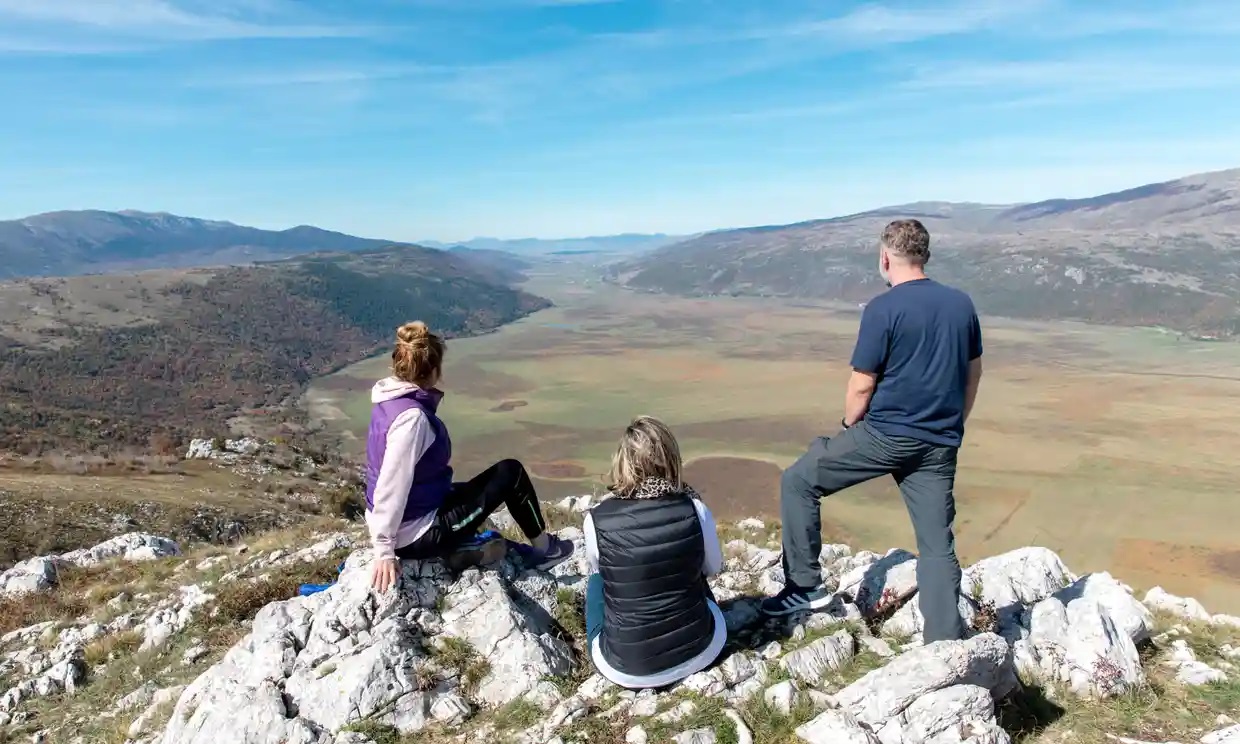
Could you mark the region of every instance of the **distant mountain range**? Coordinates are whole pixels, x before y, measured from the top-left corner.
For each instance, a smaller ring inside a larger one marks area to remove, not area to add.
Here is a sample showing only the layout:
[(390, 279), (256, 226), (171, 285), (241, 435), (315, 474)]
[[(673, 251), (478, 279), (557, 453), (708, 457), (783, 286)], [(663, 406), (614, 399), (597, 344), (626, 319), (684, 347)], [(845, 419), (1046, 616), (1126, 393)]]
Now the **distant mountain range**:
[(1058, 199), (1019, 205), (924, 202), (883, 208), (858, 214), (781, 226), (768, 226), (708, 233), (614, 265), (609, 278), (637, 289), (686, 294), (734, 294), (866, 301), (882, 290), (876, 270), (878, 236), (886, 223), (900, 217), (918, 217), (932, 233), (930, 274), (971, 292), (982, 312), (1013, 317), (1071, 319), (1125, 325), (1158, 325), (1210, 335), (1240, 336), (1240, 169), (1202, 174), (1084, 199)]
[(113, 212), (92, 210), (51, 212), (11, 221), (0, 221), (0, 277), (73, 275), (104, 272), (246, 263), (258, 260), (274, 260), (317, 251), (353, 251), (393, 246), (393, 241), (366, 239), (304, 225), (281, 231), (270, 231), (224, 222), (157, 213), (131, 211)]
[(500, 251), (528, 256), (578, 254), (637, 254), (684, 240), (688, 236), (674, 236), (662, 234), (620, 234), (622, 235), (553, 239), (528, 238), (520, 239), (476, 238), (458, 243), (444, 243), (436, 241), (420, 241), (421, 245), (438, 248), (448, 248), (456, 246), (480, 250)]
[[(227, 222), (148, 212), (87, 210), (50, 212), (10, 221), (0, 221), (0, 279), (30, 276), (65, 276), (151, 269), (233, 265), (281, 259), (322, 251), (349, 252), (415, 244), (407, 242), (358, 237), (305, 225), (275, 232)], [(511, 253), (531, 257), (560, 254), (597, 253), (627, 256), (674, 242), (680, 238), (663, 235), (619, 235), (611, 236), (548, 240), (530, 239), (508, 240), (480, 238), (459, 244), (428, 241), (417, 244), (436, 249), (459, 249), (461, 255), (516, 279), (529, 264)]]

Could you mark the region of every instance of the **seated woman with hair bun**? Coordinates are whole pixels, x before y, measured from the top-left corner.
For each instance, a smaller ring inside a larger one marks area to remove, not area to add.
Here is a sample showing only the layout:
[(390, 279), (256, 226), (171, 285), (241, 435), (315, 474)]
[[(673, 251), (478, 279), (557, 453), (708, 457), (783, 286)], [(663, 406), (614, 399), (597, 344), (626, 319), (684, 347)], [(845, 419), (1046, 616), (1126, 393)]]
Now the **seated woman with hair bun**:
[(453, 482), (450, 434), (436, 412), (443, 393), (436, 387), (441, 380), (445, 343), (418, 320), (400, 326), (392, 356), (392, 375), (376, 382), (371, 392), (373, 406), (367, 442), (366, 519), (376, 557), (371, 584), (382, 593), (395, 583), (398, 558), (425, 559), (445, 556), (475, 535), (478, 528), (500, 505), (507, 505), (510, 514), (532, 544), (534, 566), (545, 570), (571, 557), (573, 544), (548, 533), (533, 484), (523, 465), (515, 459), (503, 459), (467, 482)]

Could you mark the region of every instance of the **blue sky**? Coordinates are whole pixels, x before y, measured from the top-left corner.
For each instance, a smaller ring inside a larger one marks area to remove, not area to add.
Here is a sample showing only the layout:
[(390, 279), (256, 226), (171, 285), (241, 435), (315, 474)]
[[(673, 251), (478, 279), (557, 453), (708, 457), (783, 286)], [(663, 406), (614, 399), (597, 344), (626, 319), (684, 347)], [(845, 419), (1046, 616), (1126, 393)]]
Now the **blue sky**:
[(309, 223), (359, 234), (405, 240), (608, 234), (627, 231), (684, 233), (720, 227), (791, 222), (923, 199), (1007, 202), (1094, 194), (1195, 172), (1240, 166), (1240, 20), (1231, 0), (881, 0), (872, 4), (838, 0), (0, 0), (0, 218), (71, 208), (160, 210), (269, 227)]

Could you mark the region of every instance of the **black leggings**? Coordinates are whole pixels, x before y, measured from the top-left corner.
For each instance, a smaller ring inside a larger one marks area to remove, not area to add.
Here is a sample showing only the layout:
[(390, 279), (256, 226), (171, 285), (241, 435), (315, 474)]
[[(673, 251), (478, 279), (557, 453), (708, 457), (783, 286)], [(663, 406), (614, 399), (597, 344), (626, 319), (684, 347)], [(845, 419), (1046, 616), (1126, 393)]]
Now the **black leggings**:
[(497, 463), (469, 481), (453, 483), (449, 494), (439, 509), (435, 520), (430, 529), (414, 542), (395, 550), (397, 557), (412, 559), (426, 559), (443, 556), (476, 533), (478, 529), (499, 506), (506, 505), (510, 514), (527, 537), (532, 540), (544, 532), (545, 524), (533, 484), (523, 465), (515, 459), (506, 459)]

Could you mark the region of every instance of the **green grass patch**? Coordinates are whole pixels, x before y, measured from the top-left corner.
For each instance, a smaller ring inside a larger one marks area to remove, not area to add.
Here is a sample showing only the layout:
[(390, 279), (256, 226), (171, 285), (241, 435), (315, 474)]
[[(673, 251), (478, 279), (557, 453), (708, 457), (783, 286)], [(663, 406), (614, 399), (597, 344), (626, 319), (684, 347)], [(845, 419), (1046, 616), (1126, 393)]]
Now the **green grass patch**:
[(768, 704), (760, 692), (748, 700), (738, 712), (751, 730), (755, 741), (765, 744), (793, 744), (799, 741), (795, 733), (796, 728), (814, 718), (817, 712), (807, 696), (799, 695), (790, 711), (786, 713)]
[(510, 702), (496, 710), (492, 717), (492, 721), (496, 728), (502, 731), (521, 731), (531, 726), (543, 719), (544, 713), (539, 706), (523, 698)]
[(583, 641), (586, 634), (586, 627), (584, 613), (584, 596), (568, 588), (562, 587), (557, 590), (555, 614), (555, 619), (574, 639)]
[(376, 744), (402, 744), (403, 738), (399, 731), (393, 726), (368, 719), (354, 722), (343, 727), (340, 731), (359, 733), (369, 738)]

